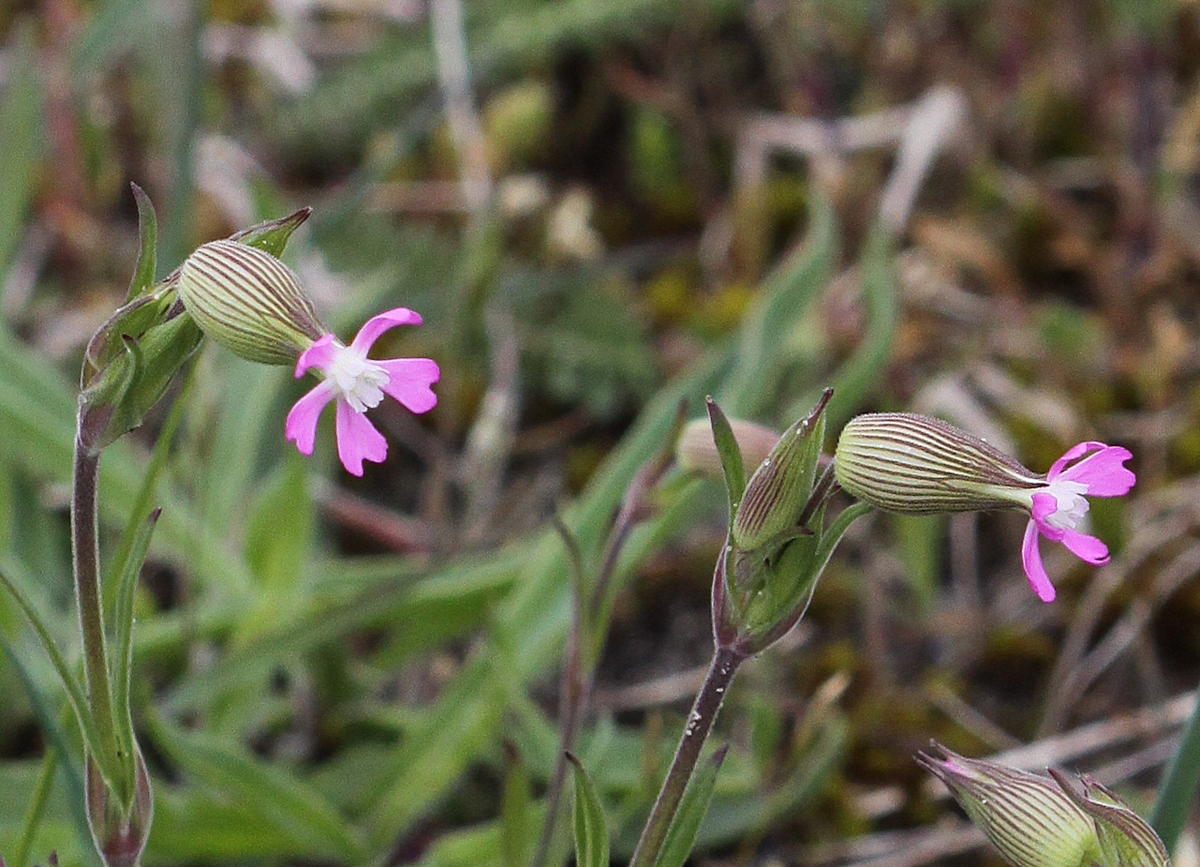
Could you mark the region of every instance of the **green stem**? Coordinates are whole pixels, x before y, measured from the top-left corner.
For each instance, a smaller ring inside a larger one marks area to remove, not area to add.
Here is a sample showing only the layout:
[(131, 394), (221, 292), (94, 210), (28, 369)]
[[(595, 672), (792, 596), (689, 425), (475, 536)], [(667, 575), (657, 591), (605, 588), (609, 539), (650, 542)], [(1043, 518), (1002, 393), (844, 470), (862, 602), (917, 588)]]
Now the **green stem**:
[(1150, 823), (1169, 851), (1173, 850), (1185, 824), (1186, 818), (1200, 783), (1200, 691), (1197, 692), (1197, 700), (1160, 788), (1150, 819)]
[(88, 699), (101, 748), (107, 753), (99, 766), (113, 769), (121, 768), (110, 682), (101, 590), (97, 527), (97, 491), (99, 471), (99, 454), (90, 452), (77, 437), (75, 447), (75, 458), (71, 514), (73, 567), (83, 649)]
[(732, 647), (718, 647), (715, 653), (703, 686), (697, 696), (671, 765), (649, 817), (630, 863), (630, 867), (650, 867), (656, 862), (706, 741), (729, 686), (740, 665), (747, 658)]

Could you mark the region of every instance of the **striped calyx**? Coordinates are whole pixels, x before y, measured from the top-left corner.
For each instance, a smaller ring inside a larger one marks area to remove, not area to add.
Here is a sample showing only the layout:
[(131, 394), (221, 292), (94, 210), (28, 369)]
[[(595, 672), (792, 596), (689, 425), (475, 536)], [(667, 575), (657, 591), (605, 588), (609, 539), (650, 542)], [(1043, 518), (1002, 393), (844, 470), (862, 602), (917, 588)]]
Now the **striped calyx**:
[(883, 510), (911, 514), (926, 514), (1008, 508), (1028, 508), (1031, 491), (1045, 487), (1046, 481), (979, 438), (938, 419), (910, 413), (876, 413), (857, 416), (844, 426), (835, 453), (835, 473), (840, 486), (854, 497)]
[(1100, 862), (1100, 844), (1095, 823), (1053, 779), (991, 762), (965, 758), (934, 743), (930, 751), (939, 755), (917, 753), (916, 760), (944, 783), (971, 819), (984, 833), (1004, 858), (1015, 867), (1078, 867)]
[(178, 293), (188, 313), (208, 336), (243, 358), (265, 364), (294, 364), (301, 353), (329, 331), (322, 323), (294, 273), (274, 256), (257, 248), (231, 240), (219, 240), (201, 245), (181, 266), (178, 277)]
[(824, 411), (833, 391), (827, 391), (813, 409), (785, 431), (766, 458), (761, 462), (747, 483), (741, 502), (737, 504), (731, 529), (732, 540), (739, 549), (750, 552), (778, 541), (781, 536), (794, 535), (798, 528), (798, 520), (804, 511), (813, 492), (814, 482), (824, 440), (825, 422)]

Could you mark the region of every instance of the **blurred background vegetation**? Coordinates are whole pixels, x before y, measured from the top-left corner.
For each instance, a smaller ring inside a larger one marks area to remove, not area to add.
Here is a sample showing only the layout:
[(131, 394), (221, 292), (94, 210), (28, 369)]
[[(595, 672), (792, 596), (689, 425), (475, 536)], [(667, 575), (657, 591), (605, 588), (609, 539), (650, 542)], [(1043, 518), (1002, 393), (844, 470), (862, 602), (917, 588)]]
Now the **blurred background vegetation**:
[[(69, 647), (73, 625), (66, 505), (77, 376), (84, 341), (121, 301), (138, 251), (133, 181), (158, 205), (161, 268), (172, 269), (195, 245), (307, 204), (315, 209), (288, 258), (342, 336), (385, 306), (413, 306), (427, 325), (387, 336), (387, 355), (435, 356), (444, 371), (436, 411), (417, 419), (386, 403), (374, 414), (393, 447), (360, 481), (340, 472), (328, 433), (307, 462), (282, 441), (283, 413), (303, 389), (286, 370), (255, 367), (210, 346), (198, 360), (157, 502), (164, 508), (137, 608), (135, 721), (157, 785), (147, 864), (528, 863), (555, 754), (558, 675), (570, 613), (568, 559), (548, 520), (558, 511), (594, 569), (613, 513), (636, 469), (664, 446), (680, 399), (695, 418), (711, 392), (728, 413), (783, 428), (832, 384), (831, 432), (856, 411), (910, 408), (952, 419), (1042, 470), (1074, 441), (1097, 438), (1132, 448), (1140, 482), (1129, 499), (1093, 503), (1094, 526), (1115, 554), (1100, 571), (1047, 551), (1060, 601), (1037, 603), (1020, 572), (1018, 515), (862, 520), (835, 557), (799, 630), (742, 671), (715, 738), (731, 743), (696, 863), (876, 864), (994, 863), (910, 756), (933, 736), (959, 752), (1091, 771), (1145, 808), (1200, 673), (1200, 8), (1195, 2), (652, 0), (40, 0), (3, 0), (0, 25), (0, 566), (30, 591)], [(672, 478), (625, 548), (596, 690), (578, 747), (615, 826), (614, 857), (627, 859), (711, 650), (707, 590), (725, 527), (720, 485)], [(11, 599), (0, 596), (0, 853), (92, 864), (80, 802), (80, 747), (52, 671)], [(130, 511), (164, 413), (104, 456), (101, 510), (110, 545)], [(36, 837), (17, 840), (40, 809)]]

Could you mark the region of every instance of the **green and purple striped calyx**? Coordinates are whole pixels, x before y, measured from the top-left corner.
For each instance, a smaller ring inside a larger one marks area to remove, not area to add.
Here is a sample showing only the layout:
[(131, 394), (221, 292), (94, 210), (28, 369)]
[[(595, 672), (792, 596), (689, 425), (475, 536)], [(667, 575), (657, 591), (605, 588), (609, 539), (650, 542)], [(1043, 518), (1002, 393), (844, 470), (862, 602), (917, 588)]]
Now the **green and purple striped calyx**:
[(1051, 778), (987, 761), (965, 758), (935, 743), (931, 744), (930, 754), (917, 753), (916, 760), (944, 783), (975, 825), (982, 830), (1004, 859), (1016, 867), (1083, 867), (1094, 862), (1100, 852), (1093, 822)]
[(924, 514), (1028, 507), (1031, 491), (1045, 486), (1045, 480), (981, 439), (940, 420), (916, 414), (891, 412), (860, 415), (848, 422), (841, 433), (834, 458), (837, 481), (845, 491), (864, 502), (889, 512)]
[(259, 363), (294, 365), (300, 354), (328, 332), (293, 272), (271, 253), (241, 241), (229, 239), (210, 242), (201, 246), (186, 259), (178, 273), (177, 291), (185, 309), (209, 337), (245, 359)]
[(1085, 775), (1078, 784), (1052, 768), (1046, 777), (993, 762), (962, 757), (933, 741), (929, 754), (917, 753), (917, 761), (946, 785), (973, 823), (981, 829), (1006, 861), (1016, 867), (1170, 867), (1165, 847), (1149, 826), (1112, 792)]
[(824, 411), (833, 391), (827, 390), (812, 411), (788, 428), (746, 481), (741, 444), (731, 423), (710, 399), (708, 407), (713, 439), (723, 469), (729, 502), (729, 529), (724, 555), (718, 559), (713, 586), (713, 626), (717, 644), (747, 654), (758, 653), (790, 630), (804, 614), (819, 577), (847, 526), (869, 507), (856, 503), (825, 525), (825, 503), (833, 488), (833, 477), (822, 455), (825, 426)]

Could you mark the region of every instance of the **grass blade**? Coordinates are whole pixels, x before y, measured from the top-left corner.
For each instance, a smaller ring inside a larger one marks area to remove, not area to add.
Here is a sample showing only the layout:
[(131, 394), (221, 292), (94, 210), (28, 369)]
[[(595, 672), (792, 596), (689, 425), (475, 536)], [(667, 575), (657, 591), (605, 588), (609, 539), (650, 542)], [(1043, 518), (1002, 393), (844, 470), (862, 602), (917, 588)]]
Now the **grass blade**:
[(576, 867), (606, 867), (609, 863), (609, 841), (607, 823), (602, 805), (582, 764), (574, 755), (568, 753), (568, 758), (572, 765), (575, 786), (573, 807)]

